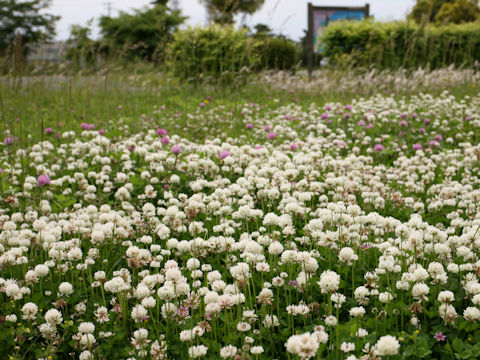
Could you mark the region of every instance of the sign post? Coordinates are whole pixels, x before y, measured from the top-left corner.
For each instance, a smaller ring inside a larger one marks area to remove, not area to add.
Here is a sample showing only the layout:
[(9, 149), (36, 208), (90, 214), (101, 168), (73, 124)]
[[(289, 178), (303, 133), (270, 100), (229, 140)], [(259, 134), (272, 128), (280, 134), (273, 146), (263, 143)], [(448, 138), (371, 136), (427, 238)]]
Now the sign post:
[(368, 3), (363, 7), (336, 7), (314, 6), (310, 2), (308, 5), (308, 32), (307, 36), (308, 48), (308, 57), (307, 62), (309, 75), (309, 79), (311, 79), (313, 68), (313, 64), (314, 54), (321, 54), (323, 51), (321, 44), (321, 37), (325, 29), (329, 23), (338, 20), (361, 20), (369, 17), (370, 8)]

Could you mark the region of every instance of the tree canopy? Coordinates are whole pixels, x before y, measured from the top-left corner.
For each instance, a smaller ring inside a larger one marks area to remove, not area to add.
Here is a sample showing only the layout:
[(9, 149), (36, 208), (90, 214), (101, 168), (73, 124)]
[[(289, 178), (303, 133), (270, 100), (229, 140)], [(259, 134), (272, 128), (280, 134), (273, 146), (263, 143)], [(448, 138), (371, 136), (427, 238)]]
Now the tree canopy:
[[(51, 5), (51, 0), (0, 0), (0, 54), (4, 54), (13, 44), (19, 33), (22, 37), (22, 44), (26, 44), (50, 40), (55, 34), (55, 23), (60, 17), (42, 12)], [(23, 45), (23, 51), (26, 52), (28, 48)]]
[(201, 0), (206, 6), (210, 19), (216, 23), (223, 24), (233, 24), (234, 20), (234, 16), (238, 14), (253, 14), (263, 6), (265, 0)]
[(102, 16), (99, 23), (101, 29), (102, 41), (109, 51), (124, 51), (126, 55), (137, 56), (151, 60), (157, 57), (162, 51), (166, 44), (171, 38), (173, 33), (186, 18), (181, 15), (179, 11), (169, 9), (166, 5), (158, 4), (153, 7), (136, 10), (132, 13), (120, 12), (119, 16), (115, 17)]
[(409, 18), (418, 23), (427, 23), (431, 22), (442, 23), (456, 23), (456, 24), (475, 21), (480, 18), (480, 10), (477, 0), (417, 0), (416, 4), (409, 15)]

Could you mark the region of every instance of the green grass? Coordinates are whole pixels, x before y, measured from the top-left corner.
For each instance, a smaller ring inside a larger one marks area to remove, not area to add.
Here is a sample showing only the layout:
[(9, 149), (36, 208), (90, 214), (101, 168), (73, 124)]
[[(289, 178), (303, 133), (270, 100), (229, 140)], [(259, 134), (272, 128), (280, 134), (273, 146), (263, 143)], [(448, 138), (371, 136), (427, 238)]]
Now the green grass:
[[(248, 103), (260, 104), (266, 109), (274, 109), (284, 105), (296, 103), (305, 108), (313, 103), (318, 107), (330, 102), (348, 102), (355, 98), (371, 96), (378, 93), (389, 94), (396, 97), (414, 95), (423, 90), (435, 95), (447, 89), (457, 97), (477, 94), (476, 80), (449, 83), (447, 78), (443, 88), (436, 87), (404, 88), (386, 91), (374, 86), (363, 88), (355, 85), (362, 76), (351, 71), (326, 70), (328, 79), (333, 85), (327, 89), (320, 85), (309, 89), (307, 80), (300, 75), (292, 76), (295, 81), (294, 85), (281, 85), (261, 83), (259, 74), (246, 79), (240, 79), (238, 83), (222, 86), (185, 84), (161, 73), (140, 68), (138, 70), (126, 69), (87, 75), (79, 73), (72, 75), (16, 77), (10, 75), (0, 79), (1, 131), (11, 133), (19, 146), (26, 146), (47, 138), (45, 128), (52, 128), (54, 133), (80, 129), (79, 125), (84, 122), (95, 124), (97, 129), (105, 129), (109, 136), (118, 136), (122, 134), (117, 124), (127, 124), (131, 133), (141, 129), (150, 123), (162, 127), (175, 127), (178, 135), (188, 138), (206, 138), (212, 135), (211, 128), (227, 137), (236, 134), (243, 123), (242, 107)], [(199, 126), (198, 119), (191, 119), (187, 115), (203, 110), (205, 123)], [(335, 83), (350, 77), (353, 85), (335, 88)], [(209, 98), (206, 108), (200, 109), (200, 103)], [(212, 108), (225, 110), (221, 112), (208, 112)]]

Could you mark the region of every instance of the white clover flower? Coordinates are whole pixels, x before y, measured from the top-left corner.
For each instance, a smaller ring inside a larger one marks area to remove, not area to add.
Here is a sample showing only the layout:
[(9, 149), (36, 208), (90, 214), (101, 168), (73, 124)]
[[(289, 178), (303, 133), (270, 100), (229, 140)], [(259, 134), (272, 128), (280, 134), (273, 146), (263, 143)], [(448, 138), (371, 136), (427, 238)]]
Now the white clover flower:
[(141, 322), (147, 317), (148, 313), (144, 306), (140, 304), (136, 304), (138, 305), (134, 306), (131, 312), (131, 316), (132, 318), (136, 323)]
[(480, 294), (475, 294), (477, 295), (473, 296), (472, 301), (472, 303), (476, 305), (480, 305)]
[(356, 331), (355, 335), (360, 338), (363, 338), (368, 335), (368, 331), (366, 329), (360, 328)]
[(150, 288), (144, 284), (142, 283), (140, 283), (135, 290), (135, 296), (139, 299), (143, 299), (150, 295)]
[(156, 305), (156, 301), (154, 297), (150, 296), (143, 298), (141, 302), (141, 305), (148, 309), (154, 308)]
[(161, 308), (162, 317), (165, 319), (167, 319), (173, 315), (176, 314), (177, 310), (177, 307), (172, 303), (166, 302), (168, 303), (163, 304)]
[(81, 352), (79, 356), (79, 360), (92, 360), (94, 359), (94, 355), (88, 350), (85, 350)]
[(317, 282), (320, 288), (322, 293), (325, 293), (337, 291), (340, 283), (340, 274), (339, 276), (336, 272), (329, 270), (327, 270), (322, 273), (320, 277), (320, 281)]
[(35, 320), (36, 316), (38, 312), (38, 306), (30, 301), (23, 306), (21, 310), (23, 314), (22, 317), (22, 319), (27, 320)]
[(192, 330), (182, 330), (179, 335), (180, 341), (184, 342), (191, 341), (195, 338), (194, 333)]
[(361, 307), (354, 307), (349, 310), (350, 317), (351, 316), (355, 318), (364, 316), (366, 312), (364, 308), (360, 306)]
[(59, 292), (58, 296), (68, 296), (72, 294), (73, 292), (73, 286), (68, 282), (62, 282), (59, 286)]
[(383, 292), (379, 294), (379, 301), (382, 303), (388, 303), (393, 300), (393, 297), (391, 293), (387, 292)]
[(129, 284), (125, 283), (124, 279), (119, 276), (117, 276), (104, 283), (104, 287), (106, 291), (114, 293), (122, 292), (129, 289), (130, 288)]
[(55, 324), (45, 323), (39, 326), (39, 330), (44, 338), (48, 338), (56, 334), (57, 330)]
[(438, 312), (441, 318), (447, 322), (451, 322), (453, 323), (457, 317), (457, 312), (453, 306), (447, 303), (444, 303), (438, 308)]
[(49, 324), (53, 326), (60, 324), (63, 320), (63, 318), (61, 312), (56, 309), (49, 309), (45, 314), (45, 321)]
[(251, 329), (251, 325), (249, 323), (245, 322), (242, 321), (237, 324), (237, 330), (241, 332), (246, 332), (250, 330)]
[(100, 306), (102, 307), (99, 307), (95, 310), (94, 315), (96, 317), (96, 321), (101, 324), (101, 323), (105, 323), (109, 321), (108, 309), (106, 307)]
[(322, 330), (320, 331), (315, 330), (313, 334), (316, 336), (317, 340), (320, 344), (324, 344), (328, 343), (329, 337), (328, 333)]
[(450, 291), (441, 291), (438, 295), (437, 299), (438, 299), (439, 302), (444, 303), (450, 303), (454, 301), (454, 293)]
[(280, 324), (276, 315), (271, 315), (267, 314), (264, 319), (262, 323), (265, 328), (269, 328), (279, 326)]
[(425, 283), (417, 283), (413, 286), (412, 291), (413, 298), (420, 299), (426, 300), (427, 299), (426, 296), (429, 292), (430, 289), (429, 288)]
[(186, 265), (188, 270), (195, 270), (199, 268), (201, 264), (199, 260), (195, 258), (190, 258), (189, 260), (188, 258)]
[(346, 296), (342, 294), (338, 293), (333, 293), (331, 296), (331, 301), (335, 303), (334, 307), (340, 309), (342, 304), (346, 301)]
[(232, 345), (228, 345), (226, 346), (221, 348), (220, 353), (220, 357), (223, 359), (229, 359), (234, 357), (237, 353), (237, 347), (236, 347)]
[(5, 288), (5, 294), (9, 297), (14, 299), (15, 300), (21, 300), (23, 297), (23, 295), (19, 286), (15, 283), (9, 283)]
[(208, 347), (204, 345), (200, 345), (196, 346), (193, 346), (189, 347), (188, 352), (189, 357), (192, 358), (196, 358), (201, 357), (206, 355), (208, 350)]
[(328, 327), (329, 326), (333, 327), (337, 325), (337, 318), (335, 316), (331, 315), (325, 318), (325, 323)]
[(467, 320), (472, 322), (480, 320), (480, 311), (478, 308), (474, 307), (468, 307), (464, 310), (463, 315), (463, 317)]
[(341, 249), (338, 256), (340, 261), (349, 265), (358, 260), (358, 255), (355, 254), (353, 249), (349, 247), (345, 247)]
[(355, 344), (353, 343), (347, 342), (343, 342), (340, 347), (340, 350), (345, 353), (349, 353), (350, 352), (355, 351)]
[(395, 355), (398, 353), (400, 347), (400, 343), (399, 342), (394, 336), (393, 336), (388, 335), (380, 337), (375, 346), (375, 352), (378, 356), (382, 356)]
[(34, 284), (38, 282), (39, 281), (37, 273), (33, 270), (29, 270), (25, 275), (25, 281), (29, 284)]
[(274, 255), (279, 255), (283, 252), (284, 248), (282, 244), (280, 242), (276, 241), (273, 241), (268, 247), (268, 253)]
[(245, 263), (237, 263), (236, 265), (230, 268), (230, 272), (233, 278), (237, 280), (245, 280), (251, 277), (250, 269), (249, 265)]
[(285, 281), (284, 282), (283, 278), (277, 276), (272, 279), (272, 285), (276, 287), (282, 287), (284, 285)]
[(368, 296), (370, 295), (370, 291), (364, 286), (359, 286), (361, 287), (357, 287), (354, 292), (354, 296), (357, 302), (364, 304), (368, 303)]
[(144, 329), (145, 328), (141, 328), (135, 331), (134, 330), (133, 336), (131, 339), (131, 344), (138, 350), (140, 350), (144, 348), (150, 341), (149, 339), (148, 341), (148, 330)]
[(5, 321), (9, 322), (13, 322), (13, 323), (17, 322), (17, 316), (14, 314), (10, 314), (5, 317)]
[(454, 263), (449, 263), (447, 267), (447, 271), (448, 271), (455, 274), (459, 272), (459, 267), (458, 265)]
[(94, 333), (95, 329), (95, 325), (93, 323), (89, 322), (81, 322), (78, 327), (78, 331), (83, 334), (90, 334)]
[(306, 333), (300, 335), (292, 335), (287, 341), (285, 345), (287, 351), (292, 354), (296, 355), (303, 359), (307, 359), (311, 358), (315, 356), (318, 349), (319, 345), (317, 338), (314, 334)]
[(254, 346), (250, 349), (250, 353), (255, 354), (253, 355), (258, 355), (264, 352), (264, 348), (261, 346)]

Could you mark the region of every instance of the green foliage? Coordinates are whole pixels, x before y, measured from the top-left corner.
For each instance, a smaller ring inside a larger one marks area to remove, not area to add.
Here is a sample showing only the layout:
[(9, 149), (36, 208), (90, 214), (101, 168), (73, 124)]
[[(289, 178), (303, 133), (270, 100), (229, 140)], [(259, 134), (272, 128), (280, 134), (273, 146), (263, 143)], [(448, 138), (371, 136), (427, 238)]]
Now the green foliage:
[(283, 69), (282, 70), (294, 68), (298, 60), (298, 49), (296, 45), (293, 41), (280, 37), (268, 36), (258, 37), (261, 44), (259, 51), (261, 59), (261, 68), (264, 69)]
[(210, 19), (216, 23), (223, 24), (233, 24), (235, 15), (240, 13), (247, 14), (252, 14), (261, 8), (265, 0), (201, 0), (206, 6)]
[(454, 23), (458, 24), (477, 20), (480, 16), (480, 9), (476, 0), (417, 0), (416, 4), (409, 15), (409, 19), (413, 20), (417, 23), (422, 24), (433, 22), (442, 23)]
[(246, 29), (237, 30), (232, 26), (212, 25), (203, 28), (197, 27), (179, 31), (174, 34), (174, 38), (168, 48), (169, 56), (169, 63), (175, 75), (184, 79), (216, 79), (220, 77), (225, 81), (234, 80), (239, 75), (248, 73), (260, 64), (260, 58), (257, 50), (259, 43), (252, 38), (248, 38)]
[(270, 35), (272, 31), (272, 30), (268, 25), (261, 23), (259, 23), (255, 25), (254, 28), (256, 31), (255, 35), (267, 34)]
[(408, 18), (418, 23), (426, 23), (433, 22), (436, 15), (444, 3), (452, 3), (455, 0), (417, 0), (417, 2), (408, 16)]
[(121, 12), (119, 16), (114, 18), (105, 16), (100, 18), (100, 22), (101, 34), (103, 38), (104, 48), (107, 53), (116, 55), (123, 54), (128, 58), (133, 58), (138, 57), (149, 60), (159, 60), (163, 59), (165, 47), (172, 38), (172, 34), (187, 17), (181, 16), (180, 11), (170, 9), (163, 5), (157, 5), (152, 8), (146, 8), (136, 11), (132, 14)]
[[(55, 33), (55, 23), (60, 17), (42, 12), (51, 5), (51, 0), (31, 0), (27, 2), (15, 0), (0, 0), (0, 54), (4, 55), (14, 44), (17, 34), (22, 34), (22, 44), (26, 44), (44, 41), (51, 39)], [(28, 47), (23, 46), (22, 50), (26, 54)]]
[[(90, 38), (90, 23), (87, 27), (76, 25), (72, 26), (68, 42), (70, 46), (67, 56), (74, 64), (93, 63), (98, 53), (108, 60), (113, 58), (130, 60), (135, 59), (166, 63), (172, 67), (175, 74), (182, 78), (201, 77), (205, 78), (218, 77), (219, 74), (233, 76), (241, 71), (242, 73), (262, 69), (291, 69), (297, 64), (298, 50), (294, 42), (283, 37), (277, 37), (271, 34), (271, 29), (266, 25), (258, 23), (253, 39), (248, 35), (249, 29), (236, 30), (231, 26), (224, 27), (211, 25), (203, 29), (198, 28), (184, 30), (173, 36), (179, 26), (185, 19), (179, 12), (168, 9), (164, 0), (156, 2), (154, 7), (137, 10), (132, 14), (123, 12), (116, 18), (104, 17), (100, 18), (101, 40), (95, 41)], [(235, 11), (248, 11), (247, 5), (238, 5)], [(169, 60), (165, 61), (166, 49), (169, 49)], [(175, 44), (169, 44), (174, 40)]]
[(175, 76), (185, 79), (207, 80), (234, 81), (238, 75), (245, 75), (254, 71), (265, 69), (293, 69), (297, 62), (297, 47), (293, 41), (280, 37), (275, 37), (268, 34), (268, 29), (261, 28), (253, 37), (249, 36), (246, 29), (236, 29), (232, 26), (218, 25), (212, 24), (204, 28), (198, 27), (179, 31), (174, 34), (174, 38), (168, 49), (168, 64)]
[(99, 49), (99, 43), (95, 41), (90, 38), (91, 32), (91, 27), (93, 20), (91, 20), (86, 26), (76, 25), (71, 25), (70, 36), (66, 43), (70, 46), (69, 47), (66, 55), (67, 59), (71, 60), (78, 69), (81, 62), (84, 61), (87, 63), (92, 63), (98, 53)]
[(455, 353), (455, 358), (460, 360), (466, 359), (464, 360), (477, 359), (480, 357), (480, 343), (476, 343), (475, 345), (471, 345), (465, 342), (458, 338), (455, 338), (452, 342), (451, 346)]
[(476, 21), (480, 16), (480, 9), (477, 3), (471, 0), (457, 0), (453, 3), (447, 3), (443, 4), (439, 11), (435, 16), (435, 21), (439, 23), (453, 23), (457, 24)]
[(373, 66), (380, 68), (414, 68), (423, 67), (438, 68), (451, 65), (460, 66), (473, 66), (476, 60), (480, 58), (480, 24), (476, 23), (463, 24), (459, 25), (452, 24), (441, 26), (428, 25), (424, 26), (403, 22), (380, 23), (366, 20), (362, 22), (341, 21), (330, 24), (324, 34), (325, 54), (330, 60), (330, 64), (368, 67)]
[(261, 60), (261, 69), (282, 69), (282, 70), (294, 68), (299, 60), (299, 47), (297, 47), (296, 43), (282, 36), (276, 36), (272, 34), (272, 30), (268, 25), (260, 23), (254, 26), (255, 32), (253, 35), (254, 38), (258, 39), (261, 44), (259, 48)]

